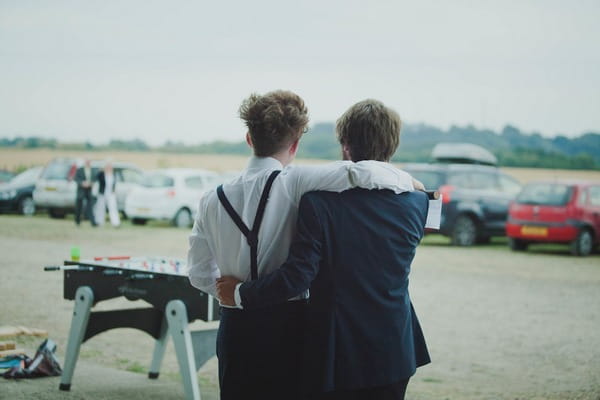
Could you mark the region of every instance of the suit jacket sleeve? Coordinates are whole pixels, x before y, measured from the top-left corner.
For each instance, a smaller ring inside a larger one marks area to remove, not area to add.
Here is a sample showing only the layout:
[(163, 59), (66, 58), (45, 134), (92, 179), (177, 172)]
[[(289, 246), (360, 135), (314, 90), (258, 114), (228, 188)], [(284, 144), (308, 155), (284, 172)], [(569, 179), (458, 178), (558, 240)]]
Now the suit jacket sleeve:
[(75, 173), (74, 179), (78, 187), (81, 187), (82, 182), (85, 180), (85, 174), (82, 168), (78, 168)]
[(291, 246), (287, 261), (278, 269), (256, 280), (243, 283), (240, 288), (243, 309), (257, 308), (277, 303), (281, 303), (306, 291), (317, 274), (321, 257), (322, 239), (322, 229), (310, 196), (303, 196), (300, 202), (297, 225), (297, 232)]

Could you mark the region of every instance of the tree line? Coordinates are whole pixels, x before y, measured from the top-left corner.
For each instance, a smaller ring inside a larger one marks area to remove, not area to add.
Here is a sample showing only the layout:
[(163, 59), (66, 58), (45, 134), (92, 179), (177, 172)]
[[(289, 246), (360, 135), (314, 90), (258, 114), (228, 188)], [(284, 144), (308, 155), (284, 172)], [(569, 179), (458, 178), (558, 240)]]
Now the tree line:
[[(515, 127), (508, 125), (500, 132), (476, 128), (472, 126), (461, 127), (453, 126), (446, 130), (423, 124), (408, 124), (403, 127), (399, 148), (392, 158), (393, 162), (430, 162), (432, 148), (439, 142), (464, 142), (477, 144), (489, 150), (497, 156), (500, 166), (552, 168), (569, 169), (591, 169), (600, 170), (600, 134), (589, 132), (573, 139), (562, 135), (551, 138), (544, 137), (538, 133), (525, 134)], [(0, 137), (0, 147), (27, 148), (45, 148), (67, 150), (102, 151), (112, 150), (131, 151), (155, 151), (177, 153), (216, 154), (230, 154), (249, 155), (250, 153), (245, 141), (234, 142), (218, 141), (192, 145), (181, 142), (169, 141), (160, 146), (150, 146), (140, 139), (126, 140), (110, 140), (107, 144), (96, 145), (89, 142), (73, 143), (61, 143), (56, 140), (38, 137), (18, 137), (12, 139)], [(316, 123), (303, 137), (298, 156), (304, 158), (327, 159), (340, 159), (340, 151), (334, 132), (334, 123)]]

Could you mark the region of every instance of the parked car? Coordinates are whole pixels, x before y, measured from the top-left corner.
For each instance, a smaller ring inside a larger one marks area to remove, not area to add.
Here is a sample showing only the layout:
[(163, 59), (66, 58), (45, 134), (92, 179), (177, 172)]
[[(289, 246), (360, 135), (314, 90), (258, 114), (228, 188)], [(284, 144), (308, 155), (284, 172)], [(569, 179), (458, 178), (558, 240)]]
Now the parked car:
[(511, 205), (506, 229), (510, 247), (516, 251), (525, 251), (530, 243), (561, 243), (570, 244), (571, 254), (583, 256), (589, 255), (600, 241), (600, 183), (559, 181), (535, 182), (527, 184)]
[(17, 212), (21, 214), (29, 216), (34, 214), (36, 210), (32, 195), (37, 180), (43, 168), (41, 167), (33, 167), (15, 176), (7, 183), (0, 184), (0, 212)]
[[(66, 214), (74, 211), (77, 187), (74, 178), (77, 168), (83, 166), (84, 160), (75, 158), (57, 158), (48, 163), (44, 169), (37, 183), (33, 193), (34, 202), (36, 206), (46, 208), (51, 217), (58, 218), (64, 218)], [(133, 164), (121, 162), (112, 162), (116, 179), (116, 191), (117, 203), (119, 211), (124, 212), (126, 197), (133, 187), (138, 185), (143, 172)], [(105, 161), (91, 161), (92, 174), (94, 178), (104, 166)], [(96, 182), (92, 191), (95, 195), (98, 190)]]
[(438, 190), (442, 196), (442, 217), (439, 233), (450, 237), (454, 245), (465, 246), (488, 242), (491, 236), (504, 236), (509, 204), (521, 190), (521, 183), (492, 164), (496, 162), (494, 156), (481, 147), (469, 144), (445, 144), (436, 146), (432, 153), (440, 162), (425, 164), (405, 164), (403, 169), (422, 182), (428, 190)]
[(151, 171), (144, 175), (140, 186), (132, 190), (126, 201), (125, 211), (134, 224), (143, 225), (149, 220), (167, 220), (177, 227), (189, 227), (193, 222), (200, 198), (205, 191), (214, 188), (220, 180), (219, 175), (213, 172), (199, 169), (182, 169), (174, 168)]

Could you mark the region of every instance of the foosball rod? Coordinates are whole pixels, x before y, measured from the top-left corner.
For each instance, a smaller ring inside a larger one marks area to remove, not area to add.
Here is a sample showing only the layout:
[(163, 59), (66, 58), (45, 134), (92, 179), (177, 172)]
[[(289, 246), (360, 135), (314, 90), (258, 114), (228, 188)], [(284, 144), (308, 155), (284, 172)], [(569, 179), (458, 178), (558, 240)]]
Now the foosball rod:
[(68, 266), (46, 266), (44, 267), (44, 271), (67, 271), (71, 270), (84, 271), (93, 271), (94, 267), (90, 266), (70, 265)]

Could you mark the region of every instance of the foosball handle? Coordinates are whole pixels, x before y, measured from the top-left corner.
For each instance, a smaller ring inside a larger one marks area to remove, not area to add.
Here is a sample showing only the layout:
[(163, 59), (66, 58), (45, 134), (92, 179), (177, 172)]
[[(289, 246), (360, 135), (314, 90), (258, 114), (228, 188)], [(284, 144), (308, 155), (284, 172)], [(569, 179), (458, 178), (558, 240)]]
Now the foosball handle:
[(44, 271), (57, 271), (61, 270), (61, 266), (45, 266), (44, 269)]

